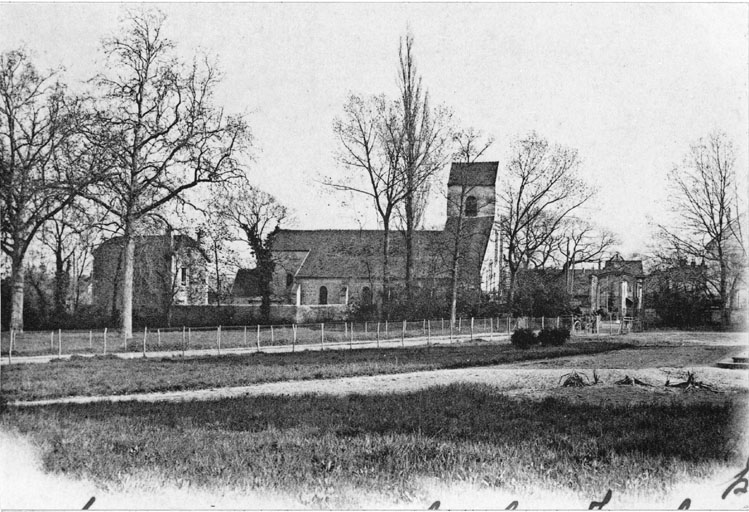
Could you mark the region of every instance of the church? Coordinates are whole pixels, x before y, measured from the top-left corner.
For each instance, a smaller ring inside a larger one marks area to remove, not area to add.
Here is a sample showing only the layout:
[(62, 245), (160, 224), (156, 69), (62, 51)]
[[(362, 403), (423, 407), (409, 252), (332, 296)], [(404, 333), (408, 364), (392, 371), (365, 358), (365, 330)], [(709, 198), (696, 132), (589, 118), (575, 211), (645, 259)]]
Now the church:
[[(449, 293), (453, 264), (457, 260), (459, 286), (463, 294), (497, 293), (503, 278), (501, 274), (501, 244), (496, 221), (496, 186), (498, 162), (478, 162), (474, 163), (452, 163), (447, 187), (446, 222), (443, 230), (417, 230), (413, 238), (413, 286)], [(384, 230), (343, 230), (331, 229), (309, 230), (284, 230), (275, 235), (272, 247), (275, 269), (272, 282), (274, 303), (303, 306), (348, 305), (355, 301), (360, 304), (371, 305), (381, 300), (384, 262), (383, 249)], [(405, 285), (405, 239), (401, 232), (392, 230), (389, 234), (388, 269), (390, 289), (397, 290)]]

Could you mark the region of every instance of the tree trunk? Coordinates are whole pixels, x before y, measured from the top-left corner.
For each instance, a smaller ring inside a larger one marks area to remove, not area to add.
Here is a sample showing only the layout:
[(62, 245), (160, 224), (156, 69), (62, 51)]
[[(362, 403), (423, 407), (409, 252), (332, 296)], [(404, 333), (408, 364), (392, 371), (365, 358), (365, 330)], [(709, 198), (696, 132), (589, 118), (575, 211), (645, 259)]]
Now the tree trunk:
[(124, 239), (124, 251), (123, 266), (124, 270), (123, 275), (120, 316), (121, 336), (125, 341), (132, 338), (133, 291), (135, 242), (131, 234), (127, 230)]
[(379, 316), (380, 320), (383, 320), (383, 312), (386, 318), (389, 318), (389, 269), (389, 218), (383, 222), (384, 227), (383, 252), (383, 265), (382, 288), (382, 294), (381, 307)]
[(409, 302), (412, 296), (413, 262), (413, 226), (414, 222), (413, 201), (412, 195), (406, 196), (405, 205), (406, 220), (405, 233), (405, 240), (406, 262), (405, 276), (406, 296)]
[(61, 248), (57, 248), (55, 256), (55, 278), (54, 301), (54, 310), (56, 316), (61, 317), (65, 315), (66, 311), (66, 297), (70, 279), (69, 278), (69, 268), (65, 269), (65, 261), (63, 257)]
[(24, 258), (21, 256), (13, 256), (12, 261), (11, 290), (11, 306), (10, 329), (20, 332), (23, 332), (23, 317), (24, 295)]

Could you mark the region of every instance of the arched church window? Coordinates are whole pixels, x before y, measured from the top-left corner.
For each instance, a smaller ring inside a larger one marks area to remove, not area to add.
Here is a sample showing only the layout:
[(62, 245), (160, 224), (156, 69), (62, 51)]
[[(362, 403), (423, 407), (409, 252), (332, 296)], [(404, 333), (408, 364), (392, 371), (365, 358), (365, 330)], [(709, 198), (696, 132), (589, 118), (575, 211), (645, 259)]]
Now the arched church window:
[(468, 196), (466, 201), (465, 208), (465, 215), (468, 217), (476, 217), (478, 212), (477, 201), (476, 197), (472, 196)]
[(293, 285), (293, 274), (291, 273), (287, 273), (286, 276), (286, 287), (289, 287)]
[(318, 303), (321, 305), (324, 305), (328, 303), (328, 291), (326, 287), (325, 286), (321, 286), (319, 290), (319, 299)]

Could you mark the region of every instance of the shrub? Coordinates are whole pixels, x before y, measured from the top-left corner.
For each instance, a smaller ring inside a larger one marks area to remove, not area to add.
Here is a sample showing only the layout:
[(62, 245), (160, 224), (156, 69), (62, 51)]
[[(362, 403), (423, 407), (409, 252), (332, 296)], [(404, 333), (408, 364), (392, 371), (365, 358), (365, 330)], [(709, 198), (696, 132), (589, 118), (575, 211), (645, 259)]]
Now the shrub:
[(515, 330), (511, 336), (511, 344), (517, 348), (526, 349), (533, 345), (537, 343), (538, 341), (534, 332), (532, 329), (522, 328)]
[(540, 331), (538, 335), (538, 340), (542, 346), (562, 346), (570, 337), (570, 330), (565, 328), (547, 328)]

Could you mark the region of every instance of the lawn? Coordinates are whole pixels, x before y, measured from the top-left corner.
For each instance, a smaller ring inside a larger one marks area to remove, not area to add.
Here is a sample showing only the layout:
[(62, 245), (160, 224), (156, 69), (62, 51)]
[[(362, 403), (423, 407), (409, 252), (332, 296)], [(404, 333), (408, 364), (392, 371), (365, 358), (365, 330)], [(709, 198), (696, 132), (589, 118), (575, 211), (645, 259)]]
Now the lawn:
[(508, 344), (481, 343), (399, 348), (296, 352), (292, 353), (249, 353), (195, 358), (133, 359), (120, 359), (115, 356), (95, 357), (77, 357), (40, 364), (14, 364), (2, 367), (2, 395), (9, 400), (29, 400), (81, 395), (108, 395), (235, 386), (291, 380), (320, 379), (366, 375), (401, 373), (416, 371), (484, 366), (523, 361), (606, 352), (631, 348), (626, 343), (605, 341), (571, 342), (561, 347), (536, 347), (526, 350), (518, 350)]
[[(744, 467), (747, 455), (743, 438), (746, 395), (716, 398), (714, 403), (653, 403), (623, 406), (573, 404), (553, 398), (537, 401), (510, 398), (487, 386), (460, 384), (401, 394), (332, 396), (261, 396), (205, 402), (167, 403), (110, 403), (9, 410), (0, 417), (0, 428), (29, 437), (40, 452), (44, 471), (94, 481), (105, 493), (120, 490), (147, 481), (151, 489), (185, 487), (197, 491), (283, 493), (303, 507), (361, 508), (375, 502), (425, 507), (459, 484), (478, 491), (489, 489), (504, 491), (521, 499), (533, 489), (576, 493), (584, 505), (610, 488), (617, 494), (660, 493), (685, 480), (712, 477), (716, 467)], [(190, 501), (172, 504), (178, 508), (190, 508)], [(440, 483), (437, 488), (424, 484), (430, 481)]]

